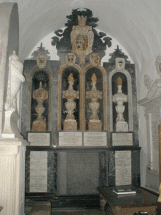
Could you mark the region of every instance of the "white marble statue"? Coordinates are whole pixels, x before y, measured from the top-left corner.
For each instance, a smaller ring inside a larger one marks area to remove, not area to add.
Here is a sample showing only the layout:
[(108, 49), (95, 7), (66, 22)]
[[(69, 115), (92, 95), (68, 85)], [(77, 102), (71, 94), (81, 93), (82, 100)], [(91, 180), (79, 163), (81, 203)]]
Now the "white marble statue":
[(19, 115), (17, 109), (17, 100), (16, 98), (22, 82), (26, 81), (25, 80), (24, 76), (22, 75), (23, 67), (23, 62), (22, 64), (19, 60), (19, 58), (16, 54), (14, 50), (13, 53), (9, 58), (9, 73), (8, 77), (7, 94), (7, 98), (5, 106), (5, 119), (4, 128), (2, 134), (2, 138), (18, 138), (22, 139), (23, 138), (21, 135), (17, 126), (17, 122), (19, 118)]
[(123, 116), (123, 114), (125, 110), (125, 106), (122, 104), (125, 102), (127, 102), (127, 94), (126, 96), (123, 92), (122, 94), (122, 80), (120, 76), (117, 80), (117, 84), (118, 90), (117, 95), (116, 93), (113, 97), (113, 102), (117, 103), (116, 110), (117, 114), (116, 123), (116, 131), (128, 131), (128, 125)]
[(6, 108), (16, 110), (17, 108), (17, 101), (16, 97), (21, 85), (21, 83), (25, 81), (25, 79), (23, 75), (22, 74), (23, 68), (23, 64), (24, 63), (20, 62), (19, 58), (16, 54), (14, 50), (13, 53), (9, 58), (9, 66), (10, 82), (10, 86), (7, 87), (10, 88), (11, 95), (10, 96), (11, 101), (10, 102), (10, 107)]

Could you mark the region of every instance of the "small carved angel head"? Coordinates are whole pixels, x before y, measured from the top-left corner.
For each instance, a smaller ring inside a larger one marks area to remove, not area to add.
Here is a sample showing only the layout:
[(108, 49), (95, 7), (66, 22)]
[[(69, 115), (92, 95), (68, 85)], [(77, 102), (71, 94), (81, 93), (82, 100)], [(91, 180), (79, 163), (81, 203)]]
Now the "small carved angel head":
[(76, 56), (72, 53), (68, 53), (66, 56), (66, 63), (70, 65), (75, 64), (76, 58)]
[(161, 56), (157, 56), (155, 63), (156, 67), (156, 69), (160, 77), (161, 77)]
[(37, 58), (37, 64), (38, 68), (40, 68), (41, 69), (46, 67), (46, 63), (47, 61), (46, 56), (42, 55), (39, 55)]
[(117, 58), (115, 59), (116, 69), (120, 71), (125, 69), (125, 59), (123, 58)]
[(89, 57), (90, 61), (90, 63), (94, 66), (95, 66), (99, 65), (100, 59), (100, 57), (98, 53), (91, 53)]

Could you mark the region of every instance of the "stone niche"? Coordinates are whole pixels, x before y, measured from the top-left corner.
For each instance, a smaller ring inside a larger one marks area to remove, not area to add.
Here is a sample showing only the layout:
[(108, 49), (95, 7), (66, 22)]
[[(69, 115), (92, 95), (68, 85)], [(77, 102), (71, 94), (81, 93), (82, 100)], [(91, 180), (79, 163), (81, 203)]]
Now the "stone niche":
[(158, 191), (159, 189), (159, 139), (158, 126), (160, 125), (161, 121), (161, 115), (160, 117), (161, 109), (161, 87), (160, 89), (161, 83), (161, 79), (159, 79), (154, 82), (147, 95), (147, 97), (139, 101), (139, 105), (143, 106), (145, 111), (146, 126), (147, 130), (146, 129), (147, 141), (147, 145), (148, 161), (146, 171), (146, 186), (151, 189)]

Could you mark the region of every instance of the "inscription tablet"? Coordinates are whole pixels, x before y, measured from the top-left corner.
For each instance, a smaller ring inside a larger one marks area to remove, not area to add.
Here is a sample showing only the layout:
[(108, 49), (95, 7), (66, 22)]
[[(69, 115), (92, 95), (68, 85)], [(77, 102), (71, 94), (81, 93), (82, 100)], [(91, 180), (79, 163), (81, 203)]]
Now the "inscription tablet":
[(47, 151), (31, 151), (30, 154), (30, 192), (47, 192)]
[(115, 184), (116, 186), (123, 185), (130, 185), (131, 183), (131, 151), (115, 151)]
[(152, 113), (151, 116), (151, 129), (150, 127), (151, 131), (150, 131), (152, 138), (152, 142), (151, 147), (152, 147), (151, 151), (152, 155), (153, 169), (158, 171), (159, 167), (159, 155), (158, 150), (159, 152), (158, 145), (158, 140), (159, 142), (158, 137), (158, 118), (156, 113)]
[(131, 133), (112, 133), (112, 145), (115, 146), (120, 146), (127, 145), (125, 146), (133, 145), (133, 134)]
[(84, 132), (84, 146), (106, 146), (107, 144), (107, 136), (106, 132)]
[(28, 143), (29, 141), (31, 145), (29, 146), (50, 146), (50, 133), (28, 133)]
[(82, 146), (82, 132), (59, 132), (59, 146)]

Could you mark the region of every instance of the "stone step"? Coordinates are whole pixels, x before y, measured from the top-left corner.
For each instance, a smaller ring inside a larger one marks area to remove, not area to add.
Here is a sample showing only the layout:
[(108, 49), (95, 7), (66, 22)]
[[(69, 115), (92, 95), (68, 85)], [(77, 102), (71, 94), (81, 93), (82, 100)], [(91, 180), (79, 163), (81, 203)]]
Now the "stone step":
[(30, 215), (51, 215), (51, 203), (49, 202), (35, 202), (29, 214)]
[(60, 196), (46, 195), (40, 196), (36, 194), (37, 195), (26, 195), (26, 201), (25, 205), (31, 207), (33, 206), (34, 202), (41, 202), (39, 201), (51, 202), (51, 204), (52, 210), (58, 208), (75, 208), (79, 209), (83, 208), (90, 209), (97, 209), (100, 207), (99, 200), (99, 195), (88, 195), (70, 196)]

